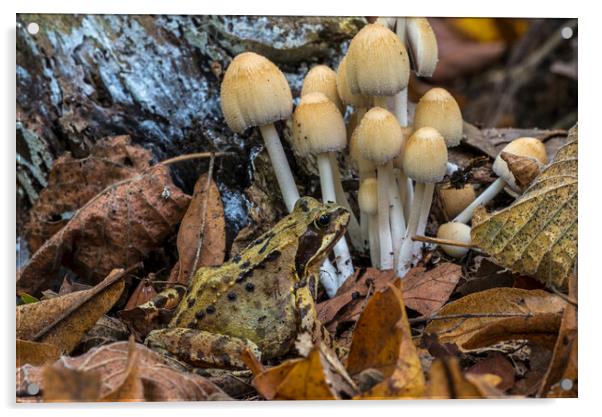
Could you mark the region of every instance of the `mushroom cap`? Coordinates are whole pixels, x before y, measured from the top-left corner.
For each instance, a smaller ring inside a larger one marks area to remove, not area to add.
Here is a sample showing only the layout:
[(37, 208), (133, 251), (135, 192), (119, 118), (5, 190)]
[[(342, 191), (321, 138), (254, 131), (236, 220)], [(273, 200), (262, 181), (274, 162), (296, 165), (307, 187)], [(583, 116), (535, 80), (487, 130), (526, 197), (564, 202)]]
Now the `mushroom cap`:
[(399, 169), (403, 169), (403, 156), (405, 152), (405, 146), (407, 141), (413, 132), (414, 131), (413, 126), (401, 126), (403, 139), (402, 142), (402, 146), (400, 152), (393, 161), (393, 166)]
[(441, 187), (439, 191), (439, 194), (443, 209), (445, 212), (448, 218), (454, 218), (464, 210), (476, 197), (476, 193), (472, 184), (466, 183), (464, 187), (459, 189), (447, 184)]
[(416, 129), (427, 126), (437, 129), (443, 137), (448, 147), (458, 146), (462, 138), (463, 122), (461, 112), (457, 102), (449, 92), (442, 88), (433, 88), (426, 92), (422, 97), (416, 106), (414, 120), (414, 125)]
[(408, 17), (406, 20), (406, 33), (413, 64), (415, 71), (418, 76), (432, 76), (436, 68), (438, 60), (438, 47), (435, 34), (426, 17)]
[(301, 94), (302, 98), (305, 95), (315, 92), (323, 93), (331, 102), (335, 104), (341, 113), (344, 114), (345, 108), (341, 100), (337, 91), (336, 72), (327, 66), (325, 65), (316, 65), (307, 74), (304, 79)]
[(358, 139), (357, 128), (355, 128), (352, 133), (349, 142), (349, 154), (353, 168), (358, 172), (361, 178), (373, 176), (376, 170), (376, 165), (371, 161), (365, 158), (361, 153), (359, 149), (358, 143)]
[(347, 79), (346, 70), (347, 60), (345, 55), (339, 64), (336, 74), (336, 78), (337, 92), (343, 104), (352, 106), (356, 108), (367, 107), (371, 104), (371, 98), (361, 94), (355, 94), (351, 92)]
[(367, 159), (377, 165), (383, 165), (395, 158), (400, 153), (403, 140), (403, 136), (401, 128), (395, 116), (387, 110), (380, 107), (374, 107), (365, 114), (356, 130), (358, 151)]
[(234, 132), (241, 133), (250, 127), (267, 125), (279, 120), (287, 119), (292, 111), (292, 95), (288, 82), (277, 66), (263, 56), (250, 52), (245, 52), (236, 56), (227, 68), (221, 87), (220, 95), (222, 111), (227, 124)]
[(292, 127), (293, 144), (296, 146), (300, 154), (305, 155), (309, 153), (317, 154), (326, 152), (343, 150), (347, 144), (347, 140), (346, 129), (343, 117), (335, 105), (322, 93), (318, 92), (314, 92), (303, 96), (293, 114)]
[(358, 204), (361, 211), (365, 213), (373, 215), (377, 213), (378, 209), (378, 183), (376, 178), (367, 178), (361, 182), (358, 193)]
[(496, 158), (492, 167), (493, 171), (509, 185), (509, 186), (516, 191), (521, 190), (516, 183), (515, 178), (508, 165), (507, 162), (502, 159), (501, 154), (504, 152), (519, 156), (531, 158), (542, 164), (546, 164), (548, 159), (544, 144), (538, 139), (530, 137), (521, 137), (514, 140), (504, 147)]
[[(465, 224), (458, 222), (450, 222), (440, 225), (437, 234), (437, 238), (451, 240), (469, 244), (471, 243), (471, 227)], [(447, 245), (440, 245), (442, 250), (451, 257), (460, 258), (464, 256), (469, 250), (469, 248)]]
[(353, 94), (362, 94), (372, 96), (392, 96), (407, 87), (409, 79), (409, 59), (404, 46), (396, 34), (386, 27), (379, 24), (368, 24), (357, 33), (350, 43), (347, 55), (347, 60), (345, 69), (348, 86)]
[(441, 181), (446, 173), (448, 156), (445, 141), (442, 136), (436, 129), (429, 127), (422, 127), (414, 132), (409, 138), (406, 143), (403, 158), (403, 167), (405, 174), (420, 183), (435, 183)]

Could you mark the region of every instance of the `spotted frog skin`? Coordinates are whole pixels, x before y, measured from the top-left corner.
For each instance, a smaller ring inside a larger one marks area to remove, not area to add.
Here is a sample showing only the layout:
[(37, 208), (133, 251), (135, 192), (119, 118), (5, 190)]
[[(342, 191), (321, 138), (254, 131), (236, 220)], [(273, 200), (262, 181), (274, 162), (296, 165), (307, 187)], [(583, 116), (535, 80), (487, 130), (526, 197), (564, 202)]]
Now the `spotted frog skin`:
[(299, 333), (308, 332), (314, 340), (329, 336), (318, 321), (314, 301), (317, 289), (319, 267), (338, 239), (345, 233), (349, 212), (334, 203), (323, 204), (310, 197), (303, 197), (297, 203), (293, 211), (228, 262), (219, 267), (203, 268), (197, 272), (186, 294), (180, 303), (167, 329), (152, 331), (145, 341), (151, 347), (166, 350), (183, 361), (196, 366), (229, 367), (244, 367), (239, 354), (247, 348), (263, 359), (279, 357), (290, 351)]

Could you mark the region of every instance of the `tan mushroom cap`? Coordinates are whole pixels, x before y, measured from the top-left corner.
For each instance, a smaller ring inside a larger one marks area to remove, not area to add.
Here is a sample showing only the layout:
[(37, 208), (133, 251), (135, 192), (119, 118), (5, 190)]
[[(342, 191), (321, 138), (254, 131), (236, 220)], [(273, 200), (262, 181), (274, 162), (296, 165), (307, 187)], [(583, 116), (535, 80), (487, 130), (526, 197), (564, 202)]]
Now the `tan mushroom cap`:
[(416, 107), (414, 119), (414, 125), (416, 129), (427, 126), (437, 129), (446, 141), (448, 147), (458, 146), (462, 138), (463, 122), (461, 112), (457, 102), (449, 92), (442, 88), (431, 88), (420, 100)]
[(456, 188), (447, 183), (439, 189), (439, 194), (443, 209), (448, 218), (453, 219), (464, 210), (471, 203), (475, 200), (476, 196), (473, 184), (465, 184), (463, 188)]
[(336, 82), (338, 94), (343, 104), (355, 107), (355, 108), (368, 107), (371, 102), (371, 98), (361, 94), (353, 94), (350, 89), (348, 84), (346, 72), (346, 65), (347, 60), (345, 55), (339, 64), (336, 74)]
[(361, 29), (351, 41), (347, 55), (346, 69), (346, 77), (350, 91), (354, 94), (361, 94), (371, 96), (392, 96), (407, 87), (409, 79), (409, 59), (405, 47), (396, 34), (386, 27), (379, 24), (368, 24)]
[(435, 183), (441, 181), (446, 173), (448, 156), (445, 141), (442, 136), (436, 129), (429, 127), (422, 127), (414, 132), (409, 138), (406, 143), (403, 159), (403, 167), (405, 174), (420, 183)]
[(360, 185), (358, 193), (358, 204), (361, 211), (365, 213), (373, 215), (377, 213), (378, 209), (378, 182), (376, 178), (366, 178)]
[(393, 114), (387, 110), (380, 107), (374, 107), (365, 114), (355, 132), (357, 133), (357, 144), (359, 152), (367, 159), (377, 165), (383, 165), (395, 158), (400, 153), (403, 140), (403, 136), (400, 124)]
[[(458, 222), (448, 222), (440, 226), (437, 233), (437, 238), (456, 241), (467, 244), (471, 244), (471, 227), (465, 224)], [(450, 256), (457, 258), (463, 257), (469, 250), (469, 248), (449, 245), (441, 245), (441, 249)]]
[(512, 154), (518, 156), (533, 158), (541, 164), (546, 164), (548, 160), (546, 150), (543, 142), (538, 139), (530, 137), (522, 137), (514, 140), (504, 147), (500, 153), (496, 158), (492, 167), (493, 171), (509, 185), (513, 189), (517, 191), (521, 188), (516, 184), (514, 176), (510, 170), (506, 161), (502, 159), (501, 155), (503, 152)]
[(292, 95), (287, 80), (277, 66), (263, 56), (250, 52), (246, 52), (238, 55), (233, 59), (226, 71), (220, 93), (222, 110), (227, 124), (234, 132), (241, 133), (250, 127), (261, 126), (273, 123), (279, 120), (287, 119), (292, 111)]
[(341, 113), (344, 114), (345, 109), (337, 91), (336, 72), (327, 66), (325, 65), (317, 65), (312, 68), (305, 77), (302, 88), (301, 95), (302, 96), (315, 92), (323, 93), (331, 102), (335, 104)]
[(303, 96), (293, 114), (292, 127), (293, 142), (301, 155), (310, 153), (317, 154), (326, 152), (343, 150), (347, 144), (347, 140), (346, 129), (343, 117), (335, 105), (322, 93), (318, 92), (314, 92)]
[(435, 34), (426, 17), (408, 17), (406, 20), (406, 29), (407, 39), (412, 56), (416, 74), (419, 76), (432, 76), (436, 68), (438, 60), (438, 46)]

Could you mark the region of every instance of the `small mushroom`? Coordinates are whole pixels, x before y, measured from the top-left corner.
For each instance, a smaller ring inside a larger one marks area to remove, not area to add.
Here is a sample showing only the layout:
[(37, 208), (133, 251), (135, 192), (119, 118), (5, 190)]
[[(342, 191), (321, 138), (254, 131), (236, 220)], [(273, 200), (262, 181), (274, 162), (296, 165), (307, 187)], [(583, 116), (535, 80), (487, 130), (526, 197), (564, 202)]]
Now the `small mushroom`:
[(345, 112), (345, 107), (342, 102), (337, 91), (336, 74), (332, 69), (325, 65), (316, 65), (307, 74), (304, 79), (301, 94), (302, 97), (313, 92), (322, 92), (330, 101), (336, 105), (343, 116)]
[(299, 199), (299, 194), (278, 134), (273, 123), (279, 120), (287, 119), (291, 115), (292, 109), (292, 97), (289, 85), (283, 74), (273, 63), (263, 56), (250, 52), (245, 52), (236, 56), (227, 68), (221, 87), (220, 95), (222, 110), (227, 124), (234, 132), (241, 133), (251, 127), (259, 127), (272, 163), (283, 198), (289, 212), (293, 210), (295, 202)]
[[(471, 243), (471, 228), (467, 225), (463, 223), (453, 222), (449, 222), (439, 226), (437, 234), (437, 238), (455, 241), (462, 243), (469, 244)], [(460, 258), (467, 254), (470, 249), (465, 247), (441, 244), (440, 246), (443, 251), (450, 256), (456, 258)]]
[[(310, 153), (316, 155), (320, 176), (322, 196), (324, 202), (337, 202), (330, 156), (332, 152), (341, 151), (346, 147), (347, 143), (345, 123), (341, 114), (335, 105), (323, 94), (319, 92), (315, 92), (303, 96), (293, 115), (293, 142), (301, 154)], [(354, 271), (348, 246), (344, 236), (334, 245), (334, 251), (337, 258), (337, 265), (340, 272), (339, 287)]]
[(423, 17), (407, 17), (405, 20), (405, 31), (406, 41), (409, 47), (408, 49), (412, 59), (413, 68), (418, 76), (432, 76), (436, 68), (438, 60), (438, 49), (437, 40), (434, 32), (429, 23), (427, 18)]
[(380, 268), (379, 255), (379, 244), (378, 221), (378, 186), (376, 178), (368, 178), (361, 182), (358, 193), (358, 203), (361, 213), (363, 213), (367, 219), (369, 241), (370, 255), (372, 266), (376, 268)]
[(370, 97), (360, 94), (353, 94), (350, 89), (347, 78), (347, 57), (344, 56), (337, 69), (336, 78), (337, 92), (343, 104), (347, 106), (352, 106), (357, 111), (365, 110), (366, 108), (370, 106), (371, 101)]
[(446, 173), (447, 159), (447, 149), (444, 139), (436, 129), (429, 127), (422, 127), (414, 132), (407, 141), (403, 158), (403, 168), (407, 176), (416, 181), (414, 200), (410, 211), (406, 235), (401, 246), (397, 260), (397, 275), (402, 278), (407, 272), (412, 264), (414, 251), (413, 252), (414, 243), (410, 237), (418, 234), (422, 235), (425, 230), (419, 230), (419, 222), (423, 219), (428, 219), (434, 190), (435, 183), (441, 181)]
[[(379, 236), (380, 244), (380, 263), (382, 269), (391, 269), (393, 265), (394, 253), (392, 236), (401, 239), (405, 231), (405, 222), (403, 214), (401, 200), (397, 191), (396, 196), (396, 201), (390, 201), (391, 188), (397, 190), (397, 187), (390, 187), (389, 184), (394, 180), (393, 175), (392, 160), (400, 153), (403, 140), (402, 129), (392, 113), (380, 107), (374, 107), (365, 114), (356, 130), (357, 134), (357, 148), (364, 158), (374, 163), (377, 167)], [(395, 216), (389, 216), (390, 209), (395, 211)]]
[(505, 153), (523, 157), (531, 158), (539, 163), (543, 164), (547, 164), (547, 156), (545, 147), (539, 139), (528, 137), (522, 137), (516, 139), (504, 147), (495, 160), (492, 169), (499, 177), (486, 189), (467, 207), (453, 219), (454, 222), (467, 223), (471, 220), (474, 211), (478, 206), (486, 204), (490, 201), (508, 184), (515, 192), (520, 190), (515, 181), (514, 175), (508, 166), (507, 162), (503, 160), (501, 154)]
[(439, 192), (439, 197), (442, 204), (442, 207), (445, 214), (449, 219), (453, 218), (463, 211), (463, 210), (475, 200), (476, 195), (473, 184), (466, 184), (461, 188), (456, 188), (449, 184), (447, 184), (440, 187)]
[(414, 118), (414, 127), (416, 130), (422, 127), (431, 127), (437, 130), (443, 137), (448, 147), (454, 147), (460, 144), (462, 138), (463, 128), (463, 121), (460, 109), (457, 102), (449, 92), (442, 88), (432, 88), (422, 96), (417, 105)]

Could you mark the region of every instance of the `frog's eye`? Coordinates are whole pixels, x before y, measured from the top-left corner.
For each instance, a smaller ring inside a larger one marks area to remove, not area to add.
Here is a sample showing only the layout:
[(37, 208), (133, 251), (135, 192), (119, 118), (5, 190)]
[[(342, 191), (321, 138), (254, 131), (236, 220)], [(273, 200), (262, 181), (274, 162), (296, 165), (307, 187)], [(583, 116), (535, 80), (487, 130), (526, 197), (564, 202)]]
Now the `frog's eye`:
[(324, 228), (328, 226), (330, 222), (330, 215), (328, 214), (322, 214), (317, 220), (316, 218), (315, 224), (320, 228)]

